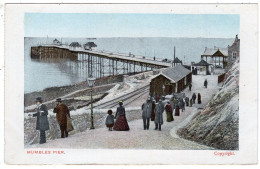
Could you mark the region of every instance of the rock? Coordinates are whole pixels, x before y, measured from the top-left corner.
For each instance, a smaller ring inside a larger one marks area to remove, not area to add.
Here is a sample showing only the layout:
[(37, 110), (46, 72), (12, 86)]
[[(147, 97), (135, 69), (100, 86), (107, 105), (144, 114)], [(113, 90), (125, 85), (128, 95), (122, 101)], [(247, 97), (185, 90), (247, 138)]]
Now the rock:
[(233, 85), (225, 86), (218, 92), (215, 95), (201, 112), (196, 115), (190, 122), (190, 123), (178, 131), (177, 133), (180, 137), (201, 143), (218, 149), (227, 150), (237, 150), (239, 143), (239, 114), (238, 116), (239, 110), (239, 92), (238, 87), (233, 78), (239, 78), (237, 77), (227, 77)]

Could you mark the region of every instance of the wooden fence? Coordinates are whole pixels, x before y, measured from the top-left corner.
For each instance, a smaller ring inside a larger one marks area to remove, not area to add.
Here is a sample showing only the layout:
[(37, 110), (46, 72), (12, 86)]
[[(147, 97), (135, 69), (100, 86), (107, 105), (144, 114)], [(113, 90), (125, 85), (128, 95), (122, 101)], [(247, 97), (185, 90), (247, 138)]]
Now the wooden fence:
[(225, 77), (225, 73), (222, 74), (218, 76), (218, 83), (223, 82), (223, 81)]

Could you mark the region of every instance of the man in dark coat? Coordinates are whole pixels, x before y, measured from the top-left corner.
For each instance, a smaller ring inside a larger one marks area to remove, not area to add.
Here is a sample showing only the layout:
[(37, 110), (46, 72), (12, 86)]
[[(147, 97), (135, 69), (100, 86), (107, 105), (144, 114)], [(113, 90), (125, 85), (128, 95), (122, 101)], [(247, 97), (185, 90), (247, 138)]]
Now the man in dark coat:
[(193, 104), (195, 104), (196, 96), (196, 94), (194, 92), (192, 96)]
[(155, 130), (159, 129), (157, 128), (159, 127), (160, 132), (161, 130), (161, 126), (163, 123), (163, 117), (164, 107), (161, 99), (160, 98), (158, 103), (156, 103), (155, 110)]
[(185, 101), (187, 108), (189, 105), (189, 97), (185, 97)]
[(204, 87), (207, 88), (208, 83), (206, 78), (204, 82)]
[(56, 112), (56, 118), (58, 123), (60, 127), (61, 134), (61, 138), (64, 138), (64, 133), (66, 138), (67, 136), (68, 138), (67, 123), (67, 118), (70, 118), (70, 113), (68, 107), (64, 104), (62, 104), (62, 102), (60, 98), (59, 98), (57, 99), (56, 100), (56, 106), (53, 111), (55, 114)]
[(180, 98), (179, 102), (179, 106), (181, 110), (182, 108), (182, 113), (185, 109), (185, 104), (182, 98), (181, 100)]
[(151, 118), (152, 106), (151, 99), (152, 98), (148, 97), (146, 103), (145, 102), (142, 106), (142, 114), (143, 122), (144, 130), (147, 130), (145, 129), (149, 130), (150, 118)]
[(152, 108), (151, 117), (151, 121), (154, 121), (155, 117), (155, 104), (156, 102), (154, 98), (153, 97), (151, 98), (152, 104)]
[(192, 85), (190, 82), (189, 87), (189, 91), (191, 91)]
[(49, 123), (47, 115), (48, 117), (48, 109), (46, 105), (42, 104), (42, 100), (41, 97), (38, 97), (37, 99), (36, 97), (37, 112), (31, 116), (36, 117), (37, 117), (36, 127), (37, 128), (35, 129), (40, 131), (40, 144), (46, 143), (46, 135), (45, 131), (49, 130)]

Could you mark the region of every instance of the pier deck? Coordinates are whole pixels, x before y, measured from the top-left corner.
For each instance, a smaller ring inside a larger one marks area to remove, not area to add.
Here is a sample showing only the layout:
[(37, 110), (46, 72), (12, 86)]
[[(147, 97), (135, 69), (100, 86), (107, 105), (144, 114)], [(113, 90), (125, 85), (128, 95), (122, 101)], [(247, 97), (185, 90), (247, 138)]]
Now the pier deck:
[(53, 45), (49, 45), (31, 46), (31, 58), (37, 59), (60, 58), (67, 58), (83, 62), (87, 65), (84, 66), (87, 68), (88, 76), (93, 75), (97, 78), (101, 78), (101, 77), (114, 75), (125, 74), (132, 74), (149, 71), (156, 69), (171, 67), (171, 63), (168, 59), (168, 62), (162, 61), (164, 60), (160, 58), (151, 57), (136, 55), (130, 53), (128, 54), (111, 52), (99, 50), (86, 50), (83, 48), (77, 48), (64, 45), (59, 45), (61, 46), (51, 44)]

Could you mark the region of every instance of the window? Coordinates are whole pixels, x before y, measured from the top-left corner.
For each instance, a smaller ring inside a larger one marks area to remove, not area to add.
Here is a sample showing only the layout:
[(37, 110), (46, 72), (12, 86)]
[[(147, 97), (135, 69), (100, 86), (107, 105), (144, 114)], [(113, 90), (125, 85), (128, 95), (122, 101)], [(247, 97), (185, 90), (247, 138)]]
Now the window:
[(232, 52), (232, 59), (236, 59), (236, 52)]

